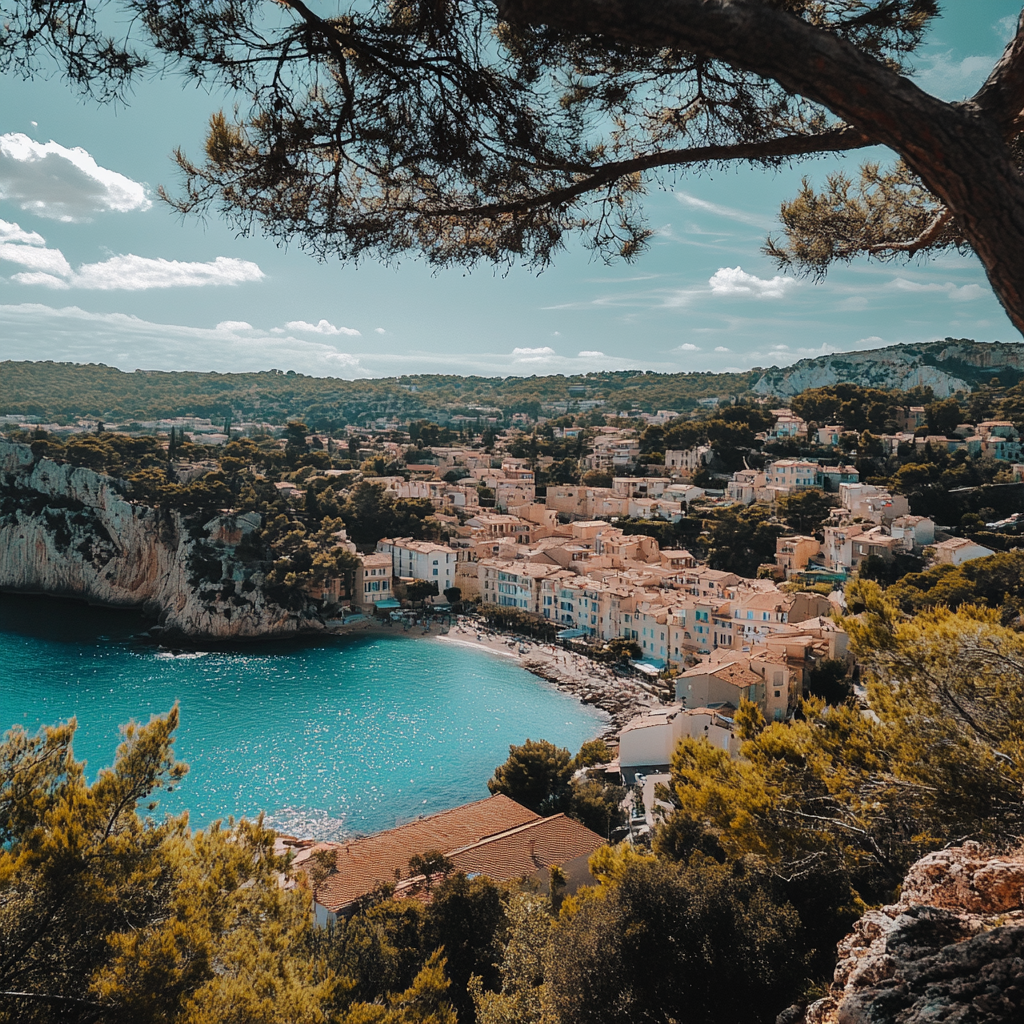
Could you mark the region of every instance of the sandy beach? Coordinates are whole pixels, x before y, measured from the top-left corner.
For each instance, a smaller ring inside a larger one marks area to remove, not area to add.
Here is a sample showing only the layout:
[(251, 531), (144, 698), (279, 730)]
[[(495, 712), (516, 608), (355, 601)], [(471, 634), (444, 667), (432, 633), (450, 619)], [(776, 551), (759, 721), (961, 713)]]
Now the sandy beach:
[(574, 696), (583, 703), (592, 705), (607, 713), (610, 723), (601, 736), (607, 740), (616, 739), (623, 724), (661, 702), (652, 685), (635, 678), (616, 675), (610, 666), (600, 664), (584, 656), (551, 644), (501, 633), (460, 615), (451, 626), (439, 621), (428, 625), (393, 623), (368, 617), (337, 632), (403, 635), (411, 639), (426, 639), (485, 650), (489, 653), (518, 661), (522, 667)]
[(452, 627), (450, 631), (436, 637), (441, 642), (464, 644), (518, 660), (522, 667), (552, 683), (560, 689), (577, 697), (581, 702), (595, 706), (609, 714), (610, 724), (603, 734), (604, 739), (616, 739), (622, 726), (637, 715), (661, 702), (655, 694), (638, 680), (616, 675), (609, 666), (599, 664), (584, 656), (553, 645), (506, 635), (484, 628), (477, 628), (463, 620)]

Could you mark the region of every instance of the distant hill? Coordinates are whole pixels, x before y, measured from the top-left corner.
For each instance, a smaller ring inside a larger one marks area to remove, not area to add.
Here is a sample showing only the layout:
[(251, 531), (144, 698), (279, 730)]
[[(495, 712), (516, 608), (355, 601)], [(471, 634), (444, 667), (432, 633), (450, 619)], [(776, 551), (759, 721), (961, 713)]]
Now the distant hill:
[(252, 373), (219, 373), (143, 371), (126, 372), (106, 365), (43, 361), (4, 361), (0, 363), (0, 413), (27, 416), (42, 422), (79, 417), (115, 422), (183, 416), (244, 419), (281, 423), (296, 416), (321, 429), (378, 417), (404, 419), (422, 417), (441, 420), (460, 414), (474, 416), (498, 409), (506, 413), (521, 411), (536, 415), (542, 405), (589, 408), (596, 403), (618, 410), (692, 409), (700, 398), (746, 395), (763, 372), (655, 374), (641, 370), (596, 372), (570, 376), (490, 377), (431, 374), (352, 380), (270, 370)]
[(754, 393), (790, 397), (805, 390), (843, 382), (881, 388), (904, 390), (920, 386), (931, 387), (936, 397), (943, 398), (960, 391), (967, 391), (997, 375), (1003, 385), (1012, 385), (1024, 377), (1024, 343), (981, 343), (966, 339), (947, 338), (942, 341), (920, 344), (903, 344), (879, 349), (831, 355), (802, 360), (789, 367), (767, 369), (753, 387)]
[(218, 373), (142, 371), (127, 372), (100, 364), (17, 361), (0, 361), (0, 415), (21, 415), (42, 423), (82, 417), (114, 422), (188, 416), (281, 423), (296, 417), (323, 429), (378, 418), (427, 418), (445, 422), (455, 415), (488, 415), (496, 409), (508, 415), (521, 410), (535, 416), (543, 408), (547, 414), (602, 406), (612, 410), (692, 410), (701, 399), (741, 397), (751, 393), (788, 398), (810, 388), (842, 382), (902, 390), (928, 385), (939, 398), (998, 377), (1005, 387), (1024, 379), (1024, 344), (982, 343), (947, 338), (933, 343), (907, 345), (807, 359), (788, 367), (725, 373), (696, 372), (665, 374), (641, 371), (603, 371), (570, 376), (490, 377), (430, 374), (350, 380), (271, 370), (254, 373)]

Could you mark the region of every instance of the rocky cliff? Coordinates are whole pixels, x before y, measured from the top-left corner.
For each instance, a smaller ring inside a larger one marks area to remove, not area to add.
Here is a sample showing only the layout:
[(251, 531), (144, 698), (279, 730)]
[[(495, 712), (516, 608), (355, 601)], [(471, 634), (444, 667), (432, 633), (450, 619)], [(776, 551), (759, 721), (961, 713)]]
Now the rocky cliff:
[(96, 604), (114, 607), (139, 607), (156, 620), (164, 635), (198, 639), (242, 639), (284, 636), (324, 629), (313, 601), (295, 600), (296, 608), (281, 606), (264, 591), (266, 556), (258, 536), (260, 517), (255, 513), (217, 516), (204, 523), (186, 523), (178, 513), (131, 502), (124, 481), (86, 469), (35, 457), (29, 446), (0, 440), (0, 589), (81, 598)]
[(805, 1009), (794, 1008), (779, 1016), (778, 1024), (1005, 1024), (1024, 1022), (1024, 853), (1007, 856), (988, 856), (979, 846), (970, 843), (928, 855), (910, 869), (898, 903), (867, 912), (838, 946), (839, 960), (830, 995)]
[(931, 387), (937, 398), (947, 397), (959, 390), (969, 391), (973, 385), (1000, 374), (1004, 384), (1016, 382), (1024, 373), (1024, 344), (982, 343), (966, 340), (945, 339), (945, 341), (918, 345), (900, 345), (879, 349), (837, 354), (802, 360), (788, 367), (768, 369), (752, 389), (757, 393), (790, 397), (806, 389), (841, 383), (853, 383), (868, 387), (905, 390), (921, 386)]

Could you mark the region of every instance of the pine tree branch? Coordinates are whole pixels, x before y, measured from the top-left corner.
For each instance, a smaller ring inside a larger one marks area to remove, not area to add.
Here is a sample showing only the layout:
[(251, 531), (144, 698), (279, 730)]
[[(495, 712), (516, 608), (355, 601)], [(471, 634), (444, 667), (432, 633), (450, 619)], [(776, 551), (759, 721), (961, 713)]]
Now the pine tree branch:
[(570, 186), (507, 203), (489, 204), (468, 208), (447, 208), (422, 212), (425, 217), (474, 216), (484, 217), (527, 212), (542, 206), (555, 206), (566, 203), (589, 191), (593, 191), (628, 175), (662, 167), (736, 160), (770, 160), (817, 153), (840, 152), (871, 146), (872, 140), (856, 129), (842, 127), (816, 135), (799, 134), (755, 143), (697, 147), (668, 150), (626, 160), (610, 162), (594, 169), (593, 173)]
[(980, 89), (975, 93), (970, 102), (1003, 126), (1004, 131), (1016, 133), (1024, 107), (1024, 12), (1021, 13), (1014, 38), (1007, 45), (1001, 57)]
[(1024, 333), (1024, 268), (1019, 257), (1024, 240), (1024, 180), (1006, 142), (1007, 126), (1021, 111), (1024, 88), (1020, 33), (1007, 50), (993, 79), (972, 102), (949, 103), (929, 94), (879, 60), (834, 33), (816, 27), (781, 9), (745, 0), (497, 0), (502, 17), (512, 23), (547, 26), (575, 34), (585, 33), (658, 52), (673, 48), (706, 56), (773, 80), (788, 91), (819, 104), (872, 139), (893, 149), (954, 215), (964, 236), (982, 261), (995, 292), (1015, 326)]
[(900, 252), (915, 253), (931, 245), (939, 236), (952, 219), (952, 213), (946, 209), (942, 209), (916, 238), (906, 242), (887, 242), (869, 246), (866, 251), (870, 253), (893, 252)]

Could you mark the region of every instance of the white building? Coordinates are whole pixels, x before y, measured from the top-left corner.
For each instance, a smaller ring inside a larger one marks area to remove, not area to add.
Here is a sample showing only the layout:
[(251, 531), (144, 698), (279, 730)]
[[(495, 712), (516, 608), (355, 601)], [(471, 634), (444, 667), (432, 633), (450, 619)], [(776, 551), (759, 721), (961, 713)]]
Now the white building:
[(935, 537), (935, 524), (930, 518), (926, 517), (908, 515), (895, 518), (890, 527), (891, 536), (902, 539), (905, 547), (908, 552), (933, 544)]
[(676, 704), (655, 708), (632, 720), (623, 727), (619, 737), (619, 765), (624, 780), (628, 785), (633, 783), (638, 770), (644, 770), (646, 775), (653, 769), (670, 767), (673, 754), (682, 739), (706, 739), (711, 745), (727, 751), (732, 757), (739, 753), (740, 742), (735, 733), (731, 709), (701, 707), (688, 710)]
[(443, 544), (404, 538), (393, 539), (384, 538), (377, 543), (377, 552), (390, 554), (392, 558), (392, 574), (396, 577), (412, 578), (436, 582), (439, 596), (454, 585), (457, 552)]
[(938, 563), (958, 566), (967, 561), (994, 555), (995, 551), (965, 538), (954, 538), (934, 545), (935, 558)]

